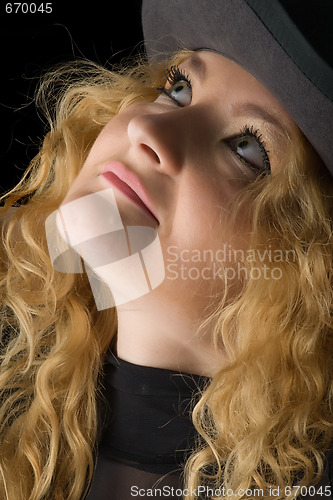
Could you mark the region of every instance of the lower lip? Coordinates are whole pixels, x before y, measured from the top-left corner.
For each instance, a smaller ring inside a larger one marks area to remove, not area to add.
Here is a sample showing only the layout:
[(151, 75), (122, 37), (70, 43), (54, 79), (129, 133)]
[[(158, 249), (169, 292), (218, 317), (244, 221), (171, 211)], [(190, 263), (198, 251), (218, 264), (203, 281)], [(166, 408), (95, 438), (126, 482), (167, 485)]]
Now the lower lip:
[(101, 175), (109, 182), (125, 195), (129, 199), (132, 201), (148, 215), (153, 218), (157, 221), (155, 217), (134, 191), (124, 182), (116, 175), (110, 171), (103, 172)]

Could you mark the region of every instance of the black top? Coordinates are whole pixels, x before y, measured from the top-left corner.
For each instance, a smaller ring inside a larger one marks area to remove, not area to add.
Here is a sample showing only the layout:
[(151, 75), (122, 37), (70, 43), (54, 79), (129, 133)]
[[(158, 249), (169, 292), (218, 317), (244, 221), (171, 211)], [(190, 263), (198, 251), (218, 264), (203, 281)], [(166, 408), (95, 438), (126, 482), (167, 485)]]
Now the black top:
[[(107, 410), (103, 407), (101, 412), (101, 435), (94, 477), (86, 500), (132, 500), (136, 498), (147, 500), (153, 498), (181, 499), (184, 488), (182, 477), (183, 466), (190, 454), (198, 437), (191, 420), (191, 412), (200, 392), (209, 381), (208, 378), (161, 369), (135, 365), (115, 357), (112, 353), (108, 353), (105, 365), (105, 376), (103, 380), (104, 399), (112, 404)], [(332, 452), (328, 457), (325, 474), (316, 488), (300, 490), (306, 500), (333, 500), (332, 469)], [(201, 499), (207, 497), (202, 494)]]
[[(106, 399), (112, 404), (107, 413), (103, 410), (102, 432), (94, 477), (87, 500), (132, 500), (136, 496), (141, 499), (150, 498), (156, 493), (158, 498), (182, 498), (181, 493), (183, 488), (181, 477), (183, 466), (190, 454), (198, 437), (191, 420), (191, 414), (196, 398), (209, 380), (208, 378), (163, 369), (140, 366), (121, 360), (109, 352), (105, 364), (104, 388)], [(159, 492), (152, 493), (152, 488), (159, 488), (164, 495), (158, 496)]]

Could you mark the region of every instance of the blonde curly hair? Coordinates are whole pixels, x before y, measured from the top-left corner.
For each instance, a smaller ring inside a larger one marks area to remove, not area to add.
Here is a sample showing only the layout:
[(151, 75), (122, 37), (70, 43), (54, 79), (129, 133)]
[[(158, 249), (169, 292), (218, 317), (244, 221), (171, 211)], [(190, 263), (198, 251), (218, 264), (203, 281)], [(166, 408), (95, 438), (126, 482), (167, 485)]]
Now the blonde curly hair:
[[(62, 274), (53, 269), (48, 253), (44, 225), (46, 217), (58, 208), (80, 170), (94, 141), (103, 127), (117, 113), (134, 102), (155, 100), (158, 88), (165, 83), (165, 68), (182, 60), (190, 54), (184, 51), (165, 63), (148, 64), (144, 61), (125, 69), (108, 70), (86, 60), (59, 67), (44, 77), (35, 100), (48, 119), (49, 129), (40, 151), (19, 184), (3, 197), (0, 294), (2, 332), (0, 382), (1, 397), (0, 420), (0, 496), (9, 500), (80, 499), (87, 493), (92, 477), (98, 418), (96, 405), (105, 353), (116, 338), (117, 323), (114, 309), (97, 311), (86, 275)], [(270, 243), (283, 250), (294, 249), (296, 260), (278, 263), (282, 273), (281, 280), (248, 279), (238, 297), (231, 303), (221, 302), (217, 310), (205, 323), (211, 322), (216, 346), (224, 345), (230, 363), (216, 374), (193, 411), (193, 420), (201, 439), (185, 468), (185, 482), (188, 487), (200, 484), (229, 487), (234, 491), (258, 486), (267, 492), (269, 487), (292, 485), (297, 477), (301, 484), (309, 485), (319, 478), (323, 469), (323, 457), (333, 438), (332, 281), (333, 241), (332, 237), (333, 183), (310, 146), (299, 132), (282, 171), (249, 185), (238, 202), (239, 208), (251, 198), (252, 248), (258, 249)]]

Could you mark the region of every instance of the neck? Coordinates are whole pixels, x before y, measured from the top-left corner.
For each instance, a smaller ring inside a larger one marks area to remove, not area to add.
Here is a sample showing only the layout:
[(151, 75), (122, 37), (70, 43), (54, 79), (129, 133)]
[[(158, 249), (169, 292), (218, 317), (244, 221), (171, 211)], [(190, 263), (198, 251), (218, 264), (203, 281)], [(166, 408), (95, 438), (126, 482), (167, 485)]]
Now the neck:
[(117, 355), (126, 361), (140, 365), (161, 368), (210, 377), (222, 366), (223, 360), (221, 355), (217, 355), (213, 347), (211, 332), (198, 331), (199, 322), (192, 311), (196, 309), (192, 307), (188, 311), (175, 303), (170, 304), (171, 301), (161, 300), (158, 293), (151, 293), (145, 296), (117, 308), (118, 320)]

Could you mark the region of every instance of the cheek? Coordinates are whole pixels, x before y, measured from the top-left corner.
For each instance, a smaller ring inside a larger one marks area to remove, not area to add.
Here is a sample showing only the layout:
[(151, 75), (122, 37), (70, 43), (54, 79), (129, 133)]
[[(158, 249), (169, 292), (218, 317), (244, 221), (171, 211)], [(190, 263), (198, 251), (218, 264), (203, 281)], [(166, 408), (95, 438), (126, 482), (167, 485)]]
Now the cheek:
[(231, 202), (233, 198), (233, 191), (228, 184), (221, 181), (211, 178), (207, 179), (200, 179), (188, 182), (183, 190), (180, 190), (179, 199), (180, 216), (190, 227), (200, 229), (204, 232), (210, 231), (214, 227), (216, 228), (223, 225), (226, 218), (229, 213), (232, 206)]
[(235, 202), (240, 190), (233, 185), (222, 179), (196, 179), (191, 178), (179, 192), (177, 210), (173, 222), (173, 239), (179, 247), (190, 249), (208, 249), (214, 252), (227, 245), (237, 248), (243, 248), (248, 246), (250, 225), (246, 220), (246, 215), (242, 209), (235, 221), (232, 217), (235, 207)]
[(115, 158), (122, 154), (128, 145), (127, 132), (128, 121), (122, 115), (117, 115), (104, 127), (98, 136), (93, 145), (78, 175), (73, 183), (65, 200), (67, 202), (95, 191), (101, 189), (97, 179), (107, 161)]
[(97, 138), (92, 147), (89, 153), (86, 161), (84, 167), (104, 161), (117, 152), (127, 140), (127, 129), (128, 123), (119, 114), (106, 125)]

